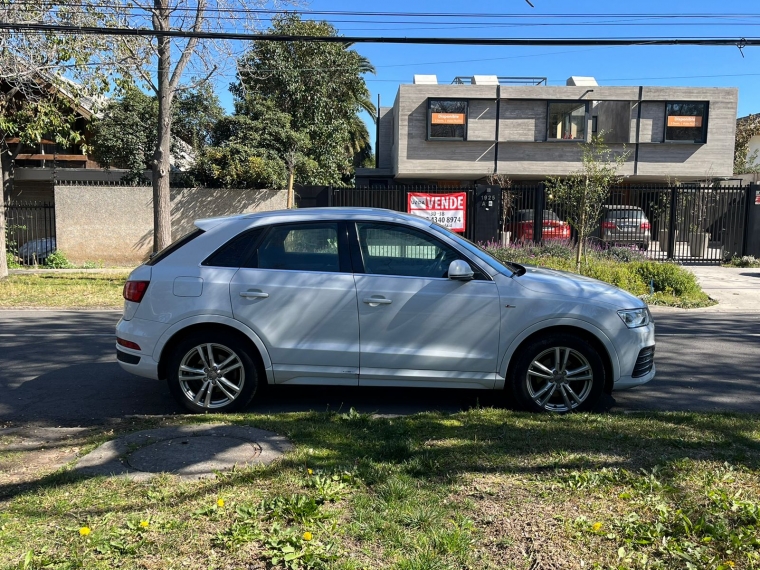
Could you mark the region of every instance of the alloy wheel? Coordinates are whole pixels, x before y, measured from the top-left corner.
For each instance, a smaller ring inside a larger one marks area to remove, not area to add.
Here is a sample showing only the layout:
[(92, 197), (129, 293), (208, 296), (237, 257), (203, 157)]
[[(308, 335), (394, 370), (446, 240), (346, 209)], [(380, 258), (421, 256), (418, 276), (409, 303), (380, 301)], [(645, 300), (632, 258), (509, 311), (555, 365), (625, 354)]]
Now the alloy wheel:
[(178, 373), (179, 384), (184, 395), (193, 403), (207, 409), (212, 409), (224, 407), (236, 400), (243, 388), (245, 380), (245, 373), (242, 361), (234, 351), (224, 345), (212, 343), (206, 343), (195, 347), (188, 351), (181, 361)]
[(576, 409), (584, 402), (591, 392), (594, 380), (592, 368), (586, 357), (577, 350), (566, 347), (554, 347), (543, 351), (533, 360), (528, 368), (525, 380), (528, 394), (539, 407), (552, 412), (566, 412)]

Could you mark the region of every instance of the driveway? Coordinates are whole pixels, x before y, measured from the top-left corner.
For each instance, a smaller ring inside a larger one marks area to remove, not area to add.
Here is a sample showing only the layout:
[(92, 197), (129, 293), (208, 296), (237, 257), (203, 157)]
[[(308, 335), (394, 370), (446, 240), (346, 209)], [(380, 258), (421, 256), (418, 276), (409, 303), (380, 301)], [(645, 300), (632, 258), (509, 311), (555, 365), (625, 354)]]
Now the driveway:
[[(121, 370), (114, 358), (114, 327), (120, 314), (112, 311), (0, 311), (0, 424), (31, 424), (47, 426), (71, 426), (108, 423), (132, 415), (156, 415), (184, 413), (173, 401), (164, 383), (132, 376)], [(700, 311), (683, 311), (654, 308), (657, 327), (657, 378), (646, 386), (614, 394), (613, 410), (674, 410), (760, 412), (760, 313), (735, 313)], [(362, 411), (389, 414), (405, 414), (431, 410), (454, 411), (478, 405), (501, 405), (498, 396), (485, 391), (316, 387), (277, 387), (252, 405), (250, 410), (261, 413), (308, 410), (346, 410), (352, 406)]]

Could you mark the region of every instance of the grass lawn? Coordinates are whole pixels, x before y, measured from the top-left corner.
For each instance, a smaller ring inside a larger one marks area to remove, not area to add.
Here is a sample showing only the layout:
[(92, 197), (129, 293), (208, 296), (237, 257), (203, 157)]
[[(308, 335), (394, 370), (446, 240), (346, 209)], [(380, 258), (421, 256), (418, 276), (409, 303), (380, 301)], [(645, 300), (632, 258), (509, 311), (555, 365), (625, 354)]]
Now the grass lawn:
[(122, 289), (129, 272), (92, 273), (74, 273), (64, 272), (58, 273), (14, 274), (0, 281), (0, 308), (58, 308), (62, 309), (79, 308), (119, 308), (123, 306)]
[[(109, 478), (77, 479), (64, 469), (51, 474), (0, 479), (0, 568), (176, 568), (253, 569), (277, 567), (305, 568), (429, 570), (471, 568), (715, 568), (760, 568), (760, 423), (757, 416), (667, 413), (548, 416), (485, 408), (450, 415), (433, 413), (391, 418), (375, 418), (354, 412), (171, 418), (163, 423), (223, 421), (260, 427), (288, 436), (297, 446), (280, 461), (267, 467), (243, 468), (219, 476), (216, 480), (184, 482), (166, 474), (144, 483)], [(82, 452), (114, 434), (94, 430), (73, 444)], [(41, 451), (16, 453), (0, 459), (6, 473)], [(156, 427), (160, 422), (125, 423), (118, 430)]]

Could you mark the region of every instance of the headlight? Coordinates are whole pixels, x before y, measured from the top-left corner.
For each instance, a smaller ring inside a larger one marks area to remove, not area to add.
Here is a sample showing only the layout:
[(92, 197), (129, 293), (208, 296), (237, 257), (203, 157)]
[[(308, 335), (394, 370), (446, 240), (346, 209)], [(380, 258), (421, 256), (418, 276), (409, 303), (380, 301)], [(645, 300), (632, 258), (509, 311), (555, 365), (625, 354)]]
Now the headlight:
[(629, 329), (647, 325), (650, 321), (649, 312), (647, 308), (639, 308), (641, 309), (619, 310), (618, 314)]

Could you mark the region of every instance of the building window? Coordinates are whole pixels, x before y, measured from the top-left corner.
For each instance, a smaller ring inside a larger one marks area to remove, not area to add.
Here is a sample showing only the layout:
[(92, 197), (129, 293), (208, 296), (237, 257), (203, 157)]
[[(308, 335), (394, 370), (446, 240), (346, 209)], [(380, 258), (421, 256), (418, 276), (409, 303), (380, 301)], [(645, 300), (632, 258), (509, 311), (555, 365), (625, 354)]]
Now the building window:
[(548, 105), (548, 140), (567, 140), (586, 141), (587, 109), (587, 102), (550, 102)]
[(679, 102), (679, 103), (666, 103), (666, 119), (665, 142), (682, 142), (702, 144), (706, 142), (708, 102)]
[(461, 141), (466, 140), (467, 128), (467, 120), (468, 102), (461, 100), (446, 100), (430, 99), (428, 102), (428, 140), (454, 140)]

